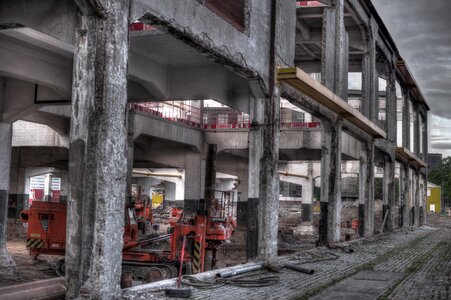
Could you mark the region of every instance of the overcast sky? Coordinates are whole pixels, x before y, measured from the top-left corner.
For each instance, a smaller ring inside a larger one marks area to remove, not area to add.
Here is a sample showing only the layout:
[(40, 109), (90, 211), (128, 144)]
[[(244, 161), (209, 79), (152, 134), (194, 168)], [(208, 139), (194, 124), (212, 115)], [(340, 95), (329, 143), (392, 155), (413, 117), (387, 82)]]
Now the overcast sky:
[(451, 156), (451, 0), (371, 0), (374, 4), (396, 43), (401, 55), (406, 61), (426, 99), (431, 110), (431, 117), (429, 118), (430, 136), (431, 143), (428, 148), (430, 153), (442, 153), (446, 156)]

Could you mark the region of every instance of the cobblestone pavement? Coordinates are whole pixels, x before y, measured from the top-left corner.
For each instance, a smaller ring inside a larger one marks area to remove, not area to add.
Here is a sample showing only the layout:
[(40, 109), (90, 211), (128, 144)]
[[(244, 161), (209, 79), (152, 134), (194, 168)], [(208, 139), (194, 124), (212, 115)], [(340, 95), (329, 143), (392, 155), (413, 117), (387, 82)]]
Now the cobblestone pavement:
[(411, 300), (420, 299), (451, 299), (451, 229), (443, 229), (436, 233), (435, 238), (438, 243), (431, 244), (431, 250), (425, 255), (423, 260), (411, 266), (412, 272), (398, 287), (392, 294), (388, 296), (388, 299), (397, 299), (402, 300), (407, 299)]
[[(247, 274), (247, 279), (257, 279), (267, 276), (279, 275), (278, 283), (264, 287), (242, 287), (227, 285), (214, 289), (208, 289), (194, 288), (191, 299), (275, 299), (306, 299), (324, 289), (361, 270), (368, 270), (404, 273), (407, 280), (400, 283), (391, 296), (389, 290), (384, 297), (395, 299), (449, 299), (450, 272), (450, 253), (451, 229), (433, 229), (425, 227), (417, 230), (406, 230), (379, 236), (370, 241), (362, 240), (349, 244), (355, 252), (349, 253), (339, 249), (334, 250), (319, 248), (280, 258), (278, 265), (282, 266), (287, 263), (298, 264), (305, 268), (310, 268), (316, 270), (312, 276), (284, 268), (277, 274), (261, 270)], [(164, 291), (142, 292), (135, 292), (123, 294), (125, 299), (165, 299)], [(423, 286), (429, 286), (429, 292), (422, 288), (414, 291), (413, 287), (420, 287), (419, 282), (424, 282)], [(424, 298), (423, 295), (433, 295), (429, 298)]]

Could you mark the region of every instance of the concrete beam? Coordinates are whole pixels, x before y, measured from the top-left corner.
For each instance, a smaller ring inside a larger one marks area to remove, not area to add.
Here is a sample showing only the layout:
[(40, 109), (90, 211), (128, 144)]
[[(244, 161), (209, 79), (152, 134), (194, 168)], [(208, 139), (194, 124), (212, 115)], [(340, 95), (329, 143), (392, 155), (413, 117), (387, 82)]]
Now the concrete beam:
[(134, 115), (134, 131), (133, 135), (135, 139), (141, 135), (145, 135), (158, 138), (183, 144), (188, 145), (196, 149), (198, 153), (202, 152), (203, 144), (203, 133), (201, 130), (179, 124), (159, 118), (154, 118), (150, 116), (145, 116), (137, 112)]
[(18, 79), (43, 85), (52, 88), (60, 94), (62, 99), (70, 99), (71, 92), (72, 72), (72, 64), (71, 59), (32, 45), (24, 43), (16, 39), (4, 35), (0, 35), (0, 74)]
[(67, 44), (74, 45), (75, 35), (75, 28), (77, 7), (74, 0), (49, 0), (43, 1), (25, 0), (20, 2), (20, 4), (13, 0), (0, 1), (0, 23), (15, 23), (25, 27), (29, 27), (43, 34), (50, 36)]

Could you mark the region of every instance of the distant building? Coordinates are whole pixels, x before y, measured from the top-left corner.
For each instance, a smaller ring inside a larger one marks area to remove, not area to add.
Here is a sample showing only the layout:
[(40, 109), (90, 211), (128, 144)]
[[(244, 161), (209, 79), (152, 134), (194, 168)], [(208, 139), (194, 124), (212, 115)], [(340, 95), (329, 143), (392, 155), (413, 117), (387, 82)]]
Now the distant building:
[(441, 205), (441, 187), (430, 182), (428, 182), (427, 185), (427, 212), (440, 213), (442, 208)]
[(427, 161), (428, 165), (428, 170), (431, 171), (438, 169), (442, 164), (442, 154), (438, 153), (428, 153), (428, 157)]

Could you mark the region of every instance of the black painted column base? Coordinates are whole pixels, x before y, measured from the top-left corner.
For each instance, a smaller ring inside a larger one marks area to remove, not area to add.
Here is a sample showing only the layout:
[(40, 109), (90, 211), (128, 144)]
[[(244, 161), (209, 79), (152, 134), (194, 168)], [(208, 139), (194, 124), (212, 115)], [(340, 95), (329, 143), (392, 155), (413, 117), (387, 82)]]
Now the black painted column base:
[(301, 222), (312, 222), (313, 220), (313, 204), (301, 204)]
[(320, 202), (320, 212), (319, 231), (319, 244), (322, 245), (326, 245), (327, 243), (328, 220), (328, 202)]
[(247, 214), (248, 212), (247, 221), (247, 230), (246, 251), (246, 255), (247, 259), (255, 259), (258, 255), (258, 214), (259, 198), (248, 198), (247, 204)]
[(359, 204), (358, 216), (359, 224), (358, 233), (360, 237), (363, 237), (364, 235), (364, 223), (365, 217), (364, 219), (365, 213), (365, 205), (363, 204)]

